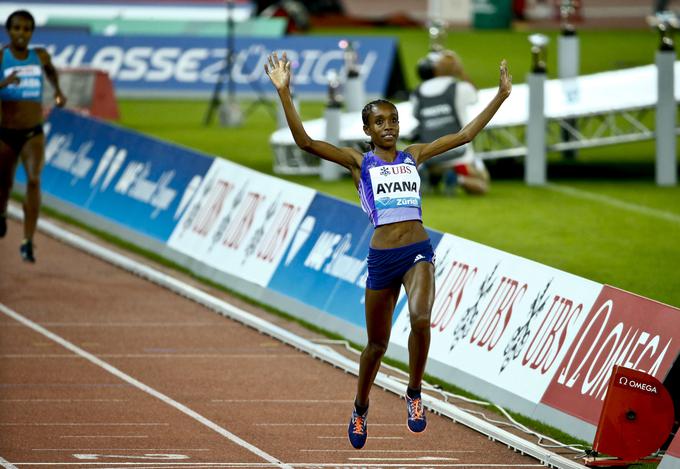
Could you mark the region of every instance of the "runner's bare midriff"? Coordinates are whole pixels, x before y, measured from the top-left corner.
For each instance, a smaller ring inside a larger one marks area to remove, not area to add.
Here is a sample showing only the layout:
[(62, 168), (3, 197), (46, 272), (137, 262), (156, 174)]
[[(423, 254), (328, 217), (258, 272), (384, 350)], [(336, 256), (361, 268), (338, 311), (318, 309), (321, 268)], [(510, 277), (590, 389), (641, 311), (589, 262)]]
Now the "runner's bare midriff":
[(427, 240), (429, 236), (422, 224), (419, 220), (406, 221), (379, 226), (375, 229), (370, 244), (372, 248), (379, 249), (386, 249), (399, 247)]
[(0, 127), (20, 130), (35, 127), (43, 122), (42, 106), (40, 102), (28, 101), (4, 101), (1, 105)]

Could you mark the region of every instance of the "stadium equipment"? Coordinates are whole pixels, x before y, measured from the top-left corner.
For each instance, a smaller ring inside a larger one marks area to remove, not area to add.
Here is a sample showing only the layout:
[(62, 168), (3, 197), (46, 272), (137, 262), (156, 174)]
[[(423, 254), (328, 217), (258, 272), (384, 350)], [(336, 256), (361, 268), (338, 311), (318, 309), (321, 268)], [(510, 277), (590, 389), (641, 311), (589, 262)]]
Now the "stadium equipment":
[[(112, 81), (106, 72), (92, 68), (67, 68), (58, 70), (60, 86), (67, 99), (66, 108), (88, 116), (109, 120), (117, 121), (120, 116), (117, 102)], [(46, 91), (43, 95), (43, 108), (47, 114), (53, 107), (53, 92), (49, 81), (45, 81)]]
[[(633, 464), (657, 451), (669, 437), (674, 421), (674, 408), (670, 394), (662, 383), (651, 375), (632, 369), (621, 366), (615, 366), (609, 382), (593, 445), (593, 454), (584, 462), (590, 467), (627, 466)], [(599, 453), (614, 456), (614, 458), (599, 458)], [(645, 459), (640, 462), (658, 462), (660, 459)]]
[[(546, 151), (561, 151), (633, 142), (653, 139), (656, 131), (645, 118), (657, 104), (657, 67), (653, 64), (644, 66), (580, 76), (569, 79), (551, 79), (545, 81), (545, 116), (548, 126), (546, 137)], [(525, 156), (527, 152), (525, 133), (529, 117), (528, 96), (529, 92), (527, 84), (514, 84), (511, 95), (487, 126), (474, 140), (475, 154), (484, 159)], [(360, 147), (365, 138), (361, 116), (356, 113), (342, 112), (340, 145)], [(400, 120), (400, 135), (407, 141), (417, 127), (410, 101), (397, 104)], [(270, 144), (276, 154), (282, 153), (295, 144), (289, 129), (279, 129), (270, 136)], [(479, 90), (478, 102), (468, 108), (468, 116), (475, 116), (496, 94), (496, 87)], [(305, 165), (308, 160), (299, 157), (296, 167), (287, 168), (287, 174), (318, 174), (318, 160), (310, 159), (317, 167)], [(305, 129), (312, 138), (323, 139), (325, 128), (324, 118), (304, 122)], [(680, 101), (680, 60), (674, 63), (674, 84), (676, 101)], [(579, 128), (575, 129), (568, 122), (578, 118)]]

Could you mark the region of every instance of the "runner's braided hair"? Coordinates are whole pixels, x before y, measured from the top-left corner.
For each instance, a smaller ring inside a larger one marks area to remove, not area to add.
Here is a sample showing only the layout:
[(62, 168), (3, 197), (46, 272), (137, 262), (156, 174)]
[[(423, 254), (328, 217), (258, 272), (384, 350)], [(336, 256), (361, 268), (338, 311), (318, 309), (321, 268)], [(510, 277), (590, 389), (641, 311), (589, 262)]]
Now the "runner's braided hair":
[(23, 18), (27, 20), (31, 23), (31, 30), (33, 31), (35, 28), (35, 19), (29, 11), (25, 10), (17, 10), (10, 14), (7, 19), (5, 25), (7, 31), (9, 31), (11, 27), (12, 22), (14, 18)]
[[(396, 109), (396, 106), (391, 102), (387, 100), (383, 99), (376, 99), (366, 104), (362, 110), (362, 120), (364, 125), (368, 127), (369, 116), (372, 111), (373, 107), (383, 104), (388, 105)], [(371, 150), (375, 148), (372, 141), (369, 141), (368, 144), (370, 146)]]

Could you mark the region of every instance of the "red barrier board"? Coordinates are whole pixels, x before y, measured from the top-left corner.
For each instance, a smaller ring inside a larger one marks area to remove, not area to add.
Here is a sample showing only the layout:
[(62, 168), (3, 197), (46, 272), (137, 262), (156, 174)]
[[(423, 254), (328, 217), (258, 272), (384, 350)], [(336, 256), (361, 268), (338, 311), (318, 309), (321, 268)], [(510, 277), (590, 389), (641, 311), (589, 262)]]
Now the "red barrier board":
[[(114, 121), (119, 119), (119, 111), (113, 84), (107, 73), (101, 70), (89, 68), (69, 68), (67, 69), (59, 69), (60, 86), (67, 99), (66, 108), (93, 117)], [(47, 114), (53, 105), (53, 90), (47, 81), (43, 105)]]
[(610, 376), (614, 365), (619, 365), (648, 373), (663, 382), (680, 351), (680, 310), (676, 308), (605, 285), (580, 330), (542, 398), (542, 403), (592, 424), (597, 425)]
[(675, 457), (676, 458), (680, 458), (680, 432), (678, 432), (675, 436), (669, 447), (666, 451), (666, 455)]

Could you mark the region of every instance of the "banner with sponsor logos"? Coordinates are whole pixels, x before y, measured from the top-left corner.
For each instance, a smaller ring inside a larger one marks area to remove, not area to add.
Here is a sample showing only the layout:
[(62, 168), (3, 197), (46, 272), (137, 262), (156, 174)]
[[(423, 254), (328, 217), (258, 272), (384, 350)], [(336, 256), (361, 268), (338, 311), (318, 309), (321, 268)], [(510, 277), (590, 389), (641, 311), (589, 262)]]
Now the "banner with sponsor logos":
[[(214, 160), (205, 155), (132, 132), (104, 122), (95, 120), (55, 107), (45, 125), (46, 137), (45, 162), (41, 180), (43, 191), (63, 201), (97, 214), (162, 242), (167, 240)], [(17, 182), (25, 184), (26, 178), (22, 165), (17, 172)]]
[[(52, 31), (38, 29), (34, 34), (33, 43), (45, 47), (51, 53), (53, 61), (58, 67), (78, 68), (85, 67), (106, 71), (114, 82), (117, 96), (152, 95), (175, 97), (179, 94), (210, 96), (217, 82), (225, 78), (223, 74), (227, 52), (224, 39), (207, 37), (95, 36), (76, 31)], [(276, 51), (280, 54), (285, 51), (293, 64), (293, 86), (298, 97), (323, 97), (327, 95), (328, 73), (334, 70), (340, 72), (344, 67), (344, 51), (338, 47), (341, 39), (352, 40), (358, 55), (358, 64), (364, 81), (367, 96), (386, 96), (392, 74), (401, 77), (401, 70), (392, 70), (401, 65), (397, 58), (397, 45), (395, 39), (386, 37), (364, 37), (293, 36), (280, 38), (235, 37), (234, 59), (231, 75), (237, 95), (249, 95), (274, 94), (274, 90), (264, 72), (264, 65), (270, 52)]]
[[(467, 240), (446, 233), (437, 247), (436, 279), (437, 289), (432, 313), (430, 358), (455, 368), (488, 383), (492, 383), (532, 403), (539, 402), (566, 352), (568, 345), (577, 334), (585, 318), (601, 289), (600, 284)], [(392, 333), (392, 342), (406, 345), (410, 331), (408, 308), (404, 307), (400, 312)]]
[(314, 190), (263, 174), (225, 160), (217, 160), (197, 190), (198, 194), (178, 224), (177, 228), (168, 241), (170, 247), (216, 269), (236, 276), (261, 286), (266, 286), (277, 267), (298, 226), (303, 218), (315, 194)]
[(613, 365), (619, 365), (647, 373), (663, 382), (680, 353), (680, 310), (609, 286), (604, 286), (583, 321), (577, 339), (571, 340), (566, 354), (553, 376), (550, 385), (543, 396), (542, 402), (587, 422), (597, 424)]

